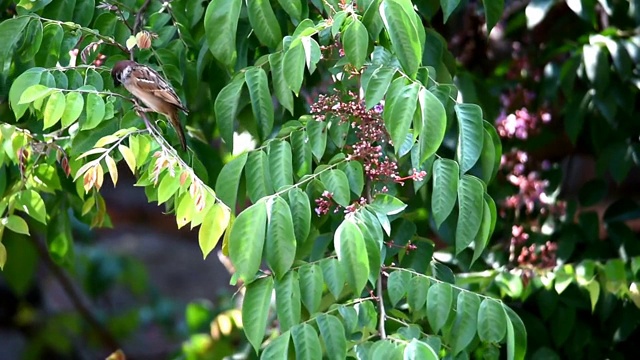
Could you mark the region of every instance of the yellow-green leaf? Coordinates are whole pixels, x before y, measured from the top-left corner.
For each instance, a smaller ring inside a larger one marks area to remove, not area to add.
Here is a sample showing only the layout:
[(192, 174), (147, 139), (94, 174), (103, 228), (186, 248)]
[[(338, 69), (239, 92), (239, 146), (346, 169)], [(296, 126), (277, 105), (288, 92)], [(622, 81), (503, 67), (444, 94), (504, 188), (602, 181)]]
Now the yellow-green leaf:
[(94, 146), (94, 147), (98, 148), (99, 147), (104, 147), (104, 146), (115, 142), (119, 140), (119, 137), (114, 135), (106, 135), (98, 140)]
[(136, 164), (136, 158), (131, 150), (131, 149), (126, 146), (122, 145), (119, 145), (118, 148), (124, 159), (131, 171), (135, 174)]
[(75, 92), (71, 92), (66, 95), (66, 105), (63, 113), (61, 119), (62, 127), (67, 127), (77, 120), (81, 114), (84, 107), (84, 99), (81, 93)]
[(7, 252), (5, 247), (0, 241), (0, 269), (3, 269), (7, 259)]
[(1, 219), (1, 223), (9, 229), (14, 232), (22, 234), (29, 235), (29, 231), (28, 226), (25, 220), (20, 217), (16, 215), (10, 215), (7, 217)]
[(199, 243), (204, 259), (214, 249), (220, 238), (229, 225), (230, 217), (230, 210), (225, 206), (215, 203), (205, 216), (199, 231)]
[(29, 87), (24, 91), (20, 97), (18, 104), (27, 104), (39, 99), (43, 98), (51, 94), (55, 89), (50, 88), (46, 86), (40, 84), (36, 84)]
[(60, 120), (65, 109), (65, 95), (61, 92), (54, 92), (49, 98), (45, 107), (44, 112), (44, 130), (56, 124)]
[(118, 172), (116, 164), (114, 160), (111, 156), (107, 155), (106, 154), (105, 161), (105, 162), (109, 171), (110, 176), (112, 180), (114, 187), (116, 186), (118, 178)]

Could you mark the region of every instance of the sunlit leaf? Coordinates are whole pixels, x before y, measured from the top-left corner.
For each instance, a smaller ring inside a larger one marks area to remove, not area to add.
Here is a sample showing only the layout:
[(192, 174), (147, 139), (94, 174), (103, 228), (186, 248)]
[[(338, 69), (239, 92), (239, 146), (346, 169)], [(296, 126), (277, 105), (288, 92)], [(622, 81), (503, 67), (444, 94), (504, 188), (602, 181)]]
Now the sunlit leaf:
[(227, 229), (230, 221), (230, 210), (226, 207), (216, 202), (207, 212), (198, 233), (199, 244), (204, 258), (214, 249), (225, 230)]
[(7, 217), (0, 219), (0, 224), (5, 227), (14, 232), (21, 234), (29, 235), (29, 229), (27, 224), (25, 220), (20, 217), (16, 215), (10, 215)]

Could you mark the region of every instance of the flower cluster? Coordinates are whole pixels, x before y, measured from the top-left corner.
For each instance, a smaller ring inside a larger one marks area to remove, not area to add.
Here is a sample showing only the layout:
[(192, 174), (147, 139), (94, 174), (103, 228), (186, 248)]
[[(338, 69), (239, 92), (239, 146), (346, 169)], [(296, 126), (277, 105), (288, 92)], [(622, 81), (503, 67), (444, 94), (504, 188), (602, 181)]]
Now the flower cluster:
[(318, 101), (311, 106), (311, 112), (317, 121), (326, 121), (328, 115), (337, 116), (341, 122), (349, 122), (355, 133), (357, 140), (353, 145), (346, 145), (348, 159), (362, 161), (366, 177), (372, 181), (393, 181), (399, 177), (397, 163), (383, 154), (384, 144), (390, 144), (389, 136), (385, 129), (382, 117), (382, 105), (367, 110), (363, 102), (358, 100), (357, 96), (350, 92), (347, 97), (351, 100), (341, 101), (339, 94), (327, 95), (320, 95)]
[[(392, 182), (402, 185), (409, 180), (422, 181), (427, 174), (426, 171), (419, 171), (415, 169), (407, 176), (400, 176), (397, 162), (385, 155), (385, 145), (392, 145), (382, 118), (384, 103), (379, 104), (368, 110), (363, 102), (353, 91), (346, 94), (338, 93), (330, 95), (320, 95), (317, 101), (311, 105), (311, 113), (316, 121), (327, 121), (337, 118), (340, 124), (348, 123), (353, 130), (356, 138), (355, 142), (345, 146), (347, 159), (362, 162), (365, 177), (371, 182)], [(334, 204), (329, 193), (325, 192), (320, 198), (316, 199), (316, 213), (320, 216), (328, 213), (330, 208)], [(353, 212), (366, 203), (366, 199), (362, 198), (344, 209), (345, 213)], [(373, 191), (388, 192), (387, 187), (383, 185), (380, 189)]]
[(333, 193), (329, 193), (331, 192), (325, 190), (322, 194), (318, 199), (315, 199), (316, 206), (315, 211), (318, 216), (320, 216), (328, 214), (332, 205), (334, 204), (333, 197)]
[(502, 113), (496, 121), (497, 126), (497, 130), (500, 136), (504, 138), (516, 138), (521, 140), (525, 140), (529, 137), (530, 133), (536, 133), (540, 127), (540, 123), (548, 123), (551, 119), (551, 114), (545, 111), (540, 111), (539, 113), (531, 114), (528, 109), (524, 107), (510, 114)]
[[(517, 149), (513, 149), (502, 156), (501, 167), (505, 181), (514, 186), (516, 190), (514, 194), (506, 197), (500, 203), (499, 213), (502, 218), (512, 218), (513, 224), (509, 244), (509, 262), (527, 271), (522, 272), (523, 281), (528, 281), (533, 275), (531, 268), (546, 268), (555, 266), (557, 245), (549, 240), (544, 244), (532, 244), (529, 238), (529, 234), (540, 230), (545, 217), (562, 217), (566, 206), (564, 202), (558, 201), (549, 193), (549, 181), (544, 178), (543, 171), (551, 169), (551, 164), (547, 161), (537, 161), (531, 158), (527, 152)], [(515, 43), (511, 67), (506, 75), (508, 79), (518, 81), (517, 85), (500, 96), (502, 110), (495, 123), (499, 136), (506, 140), (524, 141), (540, 133), (544, 125), (551, 121), (552, 117), (546, 106), (536, 102), (536, 93), (521, 85), (527, 81), (538, 83), (541, 79), (541, 73)]]

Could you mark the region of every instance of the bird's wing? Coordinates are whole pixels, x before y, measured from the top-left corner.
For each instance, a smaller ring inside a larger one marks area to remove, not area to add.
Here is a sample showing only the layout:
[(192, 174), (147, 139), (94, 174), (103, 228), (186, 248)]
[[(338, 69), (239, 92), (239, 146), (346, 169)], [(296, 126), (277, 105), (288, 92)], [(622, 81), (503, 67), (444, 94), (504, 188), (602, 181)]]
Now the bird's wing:
[(141, 89), (149, 92), (165, 101), (174, 105), (186, 113), (188, 111), (169, 83), (155, 71), (149, 67), (145, 66), (138, 66), (133, 69), (132, 78), (136, 80), (136, 85)]

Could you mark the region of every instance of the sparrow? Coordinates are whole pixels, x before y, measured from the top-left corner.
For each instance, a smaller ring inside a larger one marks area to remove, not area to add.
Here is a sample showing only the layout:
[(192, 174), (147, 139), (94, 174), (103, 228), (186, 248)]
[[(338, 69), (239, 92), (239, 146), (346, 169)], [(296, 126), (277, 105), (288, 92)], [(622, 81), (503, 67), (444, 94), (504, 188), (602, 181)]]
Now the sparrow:
[(166, 116), (171, 124), (175, 129), (180, 141), (182, 148), (186, 151), (186, 142), (184, 133), (178, 117), (178, 109), (187, 114), (188, 110), (181, 101), (172, 86), (163, 77), (150, 67), (131, 60), (123, 60), (116, 63), (111, 70), (111, 75), (116, 86), (122, 85), (133, 95), (152, 111)]

